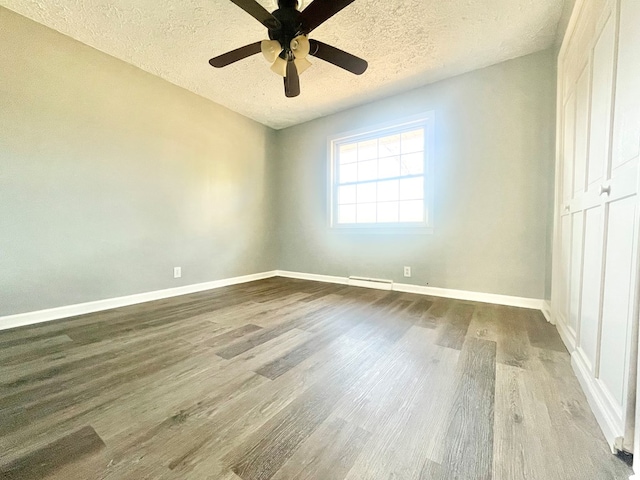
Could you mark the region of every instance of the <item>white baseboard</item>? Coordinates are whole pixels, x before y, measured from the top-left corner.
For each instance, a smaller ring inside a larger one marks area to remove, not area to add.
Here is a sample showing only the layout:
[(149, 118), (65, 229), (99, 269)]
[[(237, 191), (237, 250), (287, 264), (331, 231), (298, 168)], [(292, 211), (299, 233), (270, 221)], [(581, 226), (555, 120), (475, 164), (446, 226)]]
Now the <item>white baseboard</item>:
[(196, 284), (173, 288), (84, 303), (19, 314), (0, 317), (0, 330), (2, 330), (41, 323), (59, 319), (101, 311), (172, 297), (253, 281), (269, 278), (276, 276), (276, 271), (269, 271), (260, 273), (218, 280)]
[[(276, 270), (191, 285), (78, 304), (0, 317), (0, 330), (3, 330), (40, 323), (142, 303), (167, 298), (253, 281), (269, 278), (277, 276), (345, 285), (349, 285), (349, 278), (343, 277)], [(429, 287), (407, 284), (393, 283), (391, 290), (440, 297), (543, 310), (544, 300), (467, 291)]]
[[(392, 290), (396, 291), (449, 298), (461, 300), (473, 301), (533, 309), (542, 310), (544, 301), (540, 299), (527, 298), (485, 293), (423, 286), (409, 284), (393, 283)], [(276, 274), (283, 277), (310, 280), (340, 284), (348, 284), (350, 280), (346, 277), (340, 277), (278, 270)]]
[(384, 290), (391, 291), (393, 288), (393, 281), (385, 279), (376, 279), (360, 277), (348, 277), (348, 285), (353, 286)]
[(281, 277), (299, 279), (315, 281), (329, 283), (348, 285), (348, 278), (346, 277), (331, 276), (325, 275), (303, 273), (277, 270), (275, 275)]
[(555, 324), (554, 319), (552, 318), (550, 301), (546, 300), (543, 300), (542, 311), (543, 314), (548, 323)]
[(573, 369), (597, 421), (610, 448), (614, 452), (617, 438), (624, 435), (624, 428), (620, 428), (617, 424), (614, 413), (612, 412), (605, 395), (598, 383), (597, 379), (593, 378), (577, 350), (571, 353), (571, 362)]
[(462, 300), (472, 301), (533, 309), (542, 310), (542, 299), (536, 299), (495, 294), (431, 287), (427, 287), (407, 284), (393, 283), (393, 290), (404, 292), (411, 293)]
[(574, 333), (570, 329), (566, 327), (562, 321), (556, 321), (555, 325), (562, 340), (566, 347), (569, 352), (573, 352), (576, 348), (576, 338)]

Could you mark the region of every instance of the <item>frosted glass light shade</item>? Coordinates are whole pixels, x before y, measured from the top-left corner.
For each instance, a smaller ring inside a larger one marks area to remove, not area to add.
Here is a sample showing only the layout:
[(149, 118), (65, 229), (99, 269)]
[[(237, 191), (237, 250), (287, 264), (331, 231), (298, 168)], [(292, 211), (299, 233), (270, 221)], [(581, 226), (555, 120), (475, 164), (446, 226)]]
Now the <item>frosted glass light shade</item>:
[(291, 42), (290, 46), (293, 53), (296, 59), (303, 59), (309, 54), (310, 50), (310, 43), (308, 39), (305, 35), (301, 35), (294, 38)]
[(280, 44), (277, 40), (263, 40), (261, 43), (261, 51), (266, 60), (270, 63), (274, 62), (282, 50), (282, 46)]
[(287, 61), (281, 58), (282, 57), (277, 57), (274, 62), (271, 68), (272, 71), (281, 76), (285, 78), (286, 74)]
[(311, 61), (310, 63), (306, 58), (296, 58), (294, 61), (299, 75), (300, 75), (305, 71), (312, 65)]

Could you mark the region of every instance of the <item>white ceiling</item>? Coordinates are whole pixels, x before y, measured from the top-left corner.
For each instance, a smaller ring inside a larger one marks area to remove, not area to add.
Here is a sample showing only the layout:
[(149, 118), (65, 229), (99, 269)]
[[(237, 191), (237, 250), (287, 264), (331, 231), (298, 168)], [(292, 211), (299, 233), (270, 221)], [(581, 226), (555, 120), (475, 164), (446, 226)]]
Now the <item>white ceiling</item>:
[[(266, 28), (228, 0), (0, 0), (0, 4), (25, 16), (273, 128), (282, 128), (458, 74), (545, 49), (553, 45), (564, 0), (357, 0), (309, 35), (359, 56), (369, 61), (369, 68), (362, 76), (356, 76), (318, 59), (310, 58), (314, 65), (301, 76), (301, 96), (290, 99), (284, 97), (282, 78), (273, 73), (260, 54), (222, 69), (214, 69), (208, 63), (209, 59), (234, 48), (266, 38)], [(272, 12), (276, 7), (276, 0), (257, 0)]]

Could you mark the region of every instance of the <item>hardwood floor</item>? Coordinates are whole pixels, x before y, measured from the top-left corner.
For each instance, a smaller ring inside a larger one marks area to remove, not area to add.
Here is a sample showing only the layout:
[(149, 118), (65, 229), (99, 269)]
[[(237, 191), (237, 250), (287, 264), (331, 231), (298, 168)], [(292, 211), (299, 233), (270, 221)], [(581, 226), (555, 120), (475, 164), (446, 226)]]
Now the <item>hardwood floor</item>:
[(343, 480), (411, 479), (459, 480), (627, 480), (631, 470), (610, 453), (570, 367), (570, 359), (555, 330), (538, 311), (295, 280), (275, 278), (0, 333), (0, 479), (92, 479)]

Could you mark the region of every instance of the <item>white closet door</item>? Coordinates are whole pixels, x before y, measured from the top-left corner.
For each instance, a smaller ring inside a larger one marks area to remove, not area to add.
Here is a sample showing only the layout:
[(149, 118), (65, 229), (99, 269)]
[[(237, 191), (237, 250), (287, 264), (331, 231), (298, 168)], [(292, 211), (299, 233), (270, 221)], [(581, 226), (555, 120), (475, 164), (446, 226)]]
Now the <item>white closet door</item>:
[[(562, 324), (567, 326), (571, 323), (570, 316), (570, 286), (572, 274), (571, 270), (572, 230), (571, 204), (573, 184), (573, 173), (575, 130), (576, 98), (573, 94), (566, 103), (563, 110), (564, 127), (563, 146), (560, 174), (562, 179), (560, 185), (560, 196), (562, 204), (559, 236), (560, 252), (557, 275), (563, 280), (556, 283), (557, 287), (555, 296), (557, 300), (554, 305), (555, 315), (559, 317)], [(570, 342), (575, 342), (575, 333), (577, 322), (573, 328), (569, 327), (566, 332), (571, 338)]]
[(588, 192), (584, 200), (586, 210), (585, 215), (585, 233), (582, 296), (580, 315), (580, 325), (579, 352), (590, 375), (597, 377), (598, 353), (601, 330), (602, 275), (604, 248), (605, 210), (604, 203), (599, 197), (599, 190), (608, 170), (610, 125), (613, 87), (613, 77), (615, 34), (615, 19), (611, 13), (595, 45), (592, 65), (591, 112), (589, 132), (589, 149), (587, 173)]
[(635, 378), (631, 378), (630, 354), (633, 345), (631, 335), (636, 315), (634, 311), (637, 291), (636, 282), (637, 263), (638, 181), (638, 156), (640, 152), (640, 61), (638, 57), (640, 49), (640, 2), (636, 0), (624, 0), (620, 4), (618, 47), (618, 61), (616, 67), (611, 145), (611, 154), (605, 170), (606, 178), (599, 187), (607, 209), (606, 231), (606, 244), (599, 371), (597, 376), (611, 406), (612, 411), (616, 411), (623, 422), (627, 422), (628, 383), (634, 383)]
[[(609, 218), (609, 233), (607, 261), (605, 282), (609, 282), (614, 290), (606, 294), (603, 315), (603, 324), (608, 336), (603, 336), (603, 349), (600, 376), (603, 383), (614, 394), (622, 389), (622, 414), (625, 419), (625, 449), (635, 450), (636, 465), (640, 458), (640, 440), (633, 445), (634, 409), (639, 413), (634, 396), (638, 387), (637, 365), (631, 365), (633, 348), (637, 346), (638, 337), (633, 328), (638, 323), (638, 233), (639, 209), (638, 190), (640, 141), (640, 0), (620, 0), (617, 73), (615, 83), (615, 95), (612, 140)], [(624, 375), (614, 368), (609, 364), (622, 366)], [(627, 351), (627, 356), (622, 358), (616, 349)], [(631, 250), (631, 259), (623, 257)], [(624, 333), (624, 338), (614, 338)], [(636, 421), (635, 425), (640, 425), (640, 421)]]
[[(582, 289), (584, 262), (584, 241), (585, 213), (583, 209), (582, 200), (586, 186), (586, 181), (588, 150), (589, 127), (590, 89), (591, 65), (588, 61), (582, 69), (582, 73), (577, 81), (575, 99), (576, 97), (574, 129), (573, 135), (574, 139), (573, 153), (574, 157), (572, 196), (573, 213), (572, 217), (571, 264), (569, 315), (567, 324), (569, 336), (574, 338), (573, 345), (579, 345), (580, 319), (582, 308)], [(593, 265), (589, 265), (589, 270)]]
[(637, 329), (639, 313), (638, 274), (639, 269), (640, 204), (638, 193), (640, 177), (640, 0), (590, 0), (579, 3), (559, 57), (559, 139), (560, 143), (557, 173), (556, 233), (553, 308), (561, 334), (572, 355), (574, 368), (608, 442), (617, 448), (635, 449), (636, 458), (640, 459), (640, 428), (634, 436), (634, 415), (640, 427), (640, 409), (635, 407), (640, 395), (637, 379)]

